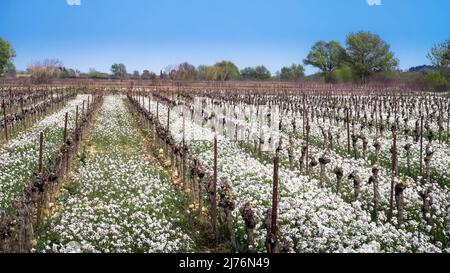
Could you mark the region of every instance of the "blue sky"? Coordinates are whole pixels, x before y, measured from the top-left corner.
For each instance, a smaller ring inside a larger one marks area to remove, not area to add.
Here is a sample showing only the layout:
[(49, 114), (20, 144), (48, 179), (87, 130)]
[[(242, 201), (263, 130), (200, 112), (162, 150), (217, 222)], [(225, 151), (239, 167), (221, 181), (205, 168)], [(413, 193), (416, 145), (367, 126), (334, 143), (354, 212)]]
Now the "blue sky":
[[(240, 67), (265, 64), (273, 73), (285, 65), (302, 62), (313, 43), (319, 40), (337, 40), (343, 43), (350, 32), (365, 30), (378, 34), (391, 45), (399, 60), (402, 69), (427, 63), (426, 54), (434, 43), (450, 39), (450, 1), (443, 0), (251, 0), (0, 0), (0, 36), (11, 42), (17, 53), (15, 61), (17, 68), (23, 70), (32, 62), (48, 58), (59, 58), (65, 66), (87, 71), (91, 68), (107, 72), (113, 62), (124, 62), (129, 71), (148, 69), (157, 72), (168, 65), (187, 61), (195, 65), (211, 64), (224, 59), (233, 61)], [(307, 73), (315, 72), (313, 68), (307, 67)], [(370, 6), (368, 1), (376, 4)]]

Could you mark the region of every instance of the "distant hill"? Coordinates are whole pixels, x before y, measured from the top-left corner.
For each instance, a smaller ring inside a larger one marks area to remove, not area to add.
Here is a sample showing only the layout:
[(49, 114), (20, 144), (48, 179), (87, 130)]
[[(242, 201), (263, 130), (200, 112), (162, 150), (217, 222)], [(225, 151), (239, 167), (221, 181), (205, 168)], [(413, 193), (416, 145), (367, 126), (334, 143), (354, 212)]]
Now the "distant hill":
[(407, 71), (412, 72), (426, 72), (435, 70), (435, 67), (430, 65), (423, 65), (419, 66), (412, 67)]

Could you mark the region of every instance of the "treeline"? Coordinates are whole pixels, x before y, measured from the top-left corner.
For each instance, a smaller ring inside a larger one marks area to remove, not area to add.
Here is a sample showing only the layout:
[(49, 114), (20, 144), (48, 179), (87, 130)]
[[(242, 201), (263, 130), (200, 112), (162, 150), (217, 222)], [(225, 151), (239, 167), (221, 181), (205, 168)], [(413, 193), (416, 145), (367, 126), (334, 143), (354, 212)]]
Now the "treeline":
[(270, 71), (263, 65), (259, 65), (254, 67), (246, 67), (241, 70), (233, 63), (230, 61), (222, 61), (212, 65), (201, 65), (196, 68), (192, 65), (188, 63), (183, 63), (179, 65), (168, 67), (165, 72), (162, 72), (162, 78), (167, 78), (173, 80), (206, 80), (217, 81), (240, 80), (266, 80), (280, 78), (278, 79), (291, 80), (298, 80), (304, 77), (304, 70), (303, 66), (294, 64), (288, 67), (282, 67), (281, 72), (277, 72), (276, 75), (272, 75)]
[[(450, 40), (434, 45), (427, 56), (431, 64), (415, 67), (407, 71), (402, 71), (398, 68), (399, 62), (395, 55), (390, 49), (390, 45), (378, 36), (369, 32), (362, 31), (349, 34), (344, 45), (336, 41), (319, 41), (315, 43), (302, 63), (283, 67), (273, 75), (264, 65), (260, 65), (239, 69), (233, 62), (224, 60), (211, 65), (201, 65), (197, 67), (187, 62), (169, 66), (157, 74), (149, 70), (128, 72), (124, 64), (116, 63), (112, 65), (110, 73), (100, 72), (91, 68), (88, 73), (82, 73), (75, 69), (65, 68), (59, 60), (47, 60), (30, 65), (27, 70), (27, 74), (37, 83), (44, 83), (54, 78), (128, 79), (156, 80), (155, 79), (182, 81), (193, 80), (220, 81), (239, 80), (268, 80), (301, 81), (305, 80), (332, 83), (346, 83), (355, 82), (359, 83), (378, 82), (384, 83), (397, 82), (406, 82), (440, 91), (450, 89)], [(14, 50), (7, 41), (0, 39), (0, 75), (15, 75), (15, 69), (12, 61), (15, 56)], [(306, 77), (304, 73), (307, 65), (317, 68), (319, 72)]]
[(418, 86), (428, 87), (438, 91), (450, 90), (450, 40), (434, 45), (427, 57), (430, 61), (432, 65), (424, 65), (411, 68), (407, 71), (401, 71), (398, 67), (399, 62), (394, 53), (390, 49), (390, 45), (381, 39), (380, 37), (369, 32), (357, 32), (347, 36), (345, 49), (338, 41), (320, 41), (314, 44), (306, 59), (304, 60), (304, 64), (314, 66), (322, 72), (311, 76), (320, 81), (335, 83), (358, 82), (362, 83), (373, 82), (405, 82), (412, 83)]

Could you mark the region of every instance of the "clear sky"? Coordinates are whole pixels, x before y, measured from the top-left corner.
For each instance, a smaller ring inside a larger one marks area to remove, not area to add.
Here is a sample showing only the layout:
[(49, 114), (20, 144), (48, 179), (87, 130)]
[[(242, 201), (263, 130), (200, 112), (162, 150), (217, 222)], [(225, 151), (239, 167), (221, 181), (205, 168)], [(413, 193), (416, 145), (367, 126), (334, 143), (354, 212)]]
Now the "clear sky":
[[(128, 71), (148, 69), (157, 72), (169, 65), (186, 61), (195, 65), (212, 64), (223, 59), (234, 61), (240, 68), (264, 63), (273, 73), (285, 65), (302, 62), (313, 43), (319, 40), (337, 40), (344, 44), (348, 33), (364, 30), (378, 34), (391, 45), (403, 69), (427, 63), (426, 55), (433, 44), (450, 39), (450, 0), (232, 0), (0, 0), (0, 37), (10, 41), (17, 52), (16, 67), (23, 71), (31, 62), (48, 58), (56, 58), (62, 60), (65, 66), (87, 71), (91, 68), (108, 72), (112, 63), (119, 62), (126, 64)], [(307, 67), (307, 73), (315, 72), (313, 68)]]

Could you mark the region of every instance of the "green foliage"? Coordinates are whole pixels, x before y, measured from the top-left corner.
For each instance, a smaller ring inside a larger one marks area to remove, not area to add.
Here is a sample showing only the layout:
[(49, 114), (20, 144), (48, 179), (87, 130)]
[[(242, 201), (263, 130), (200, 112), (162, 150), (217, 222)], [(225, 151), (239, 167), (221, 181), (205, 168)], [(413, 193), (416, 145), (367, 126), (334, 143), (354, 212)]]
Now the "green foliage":
[(215, 75), (213, 67), (214, 66), (200, 65), (197, 69), (198, 74), (197, 75), (199, 80), (215, 80)]
[(306, 78), (307, 80), (316, 82), (321, 83), (325, 83), (325, 77), (323, 72), (319, 72), (306, 76)]
[(352, 70), (349, 66), (345, 65), (342, 66), (332, 71), (328, 80), (332, 82), (339, 83), (347, 83), (352, 81), (353, 79), (353, 74)]
[(436, 91), (446, 91), (450, 90), (450, 39), (448, 41), (434, 45), (431, 50), (427, 57), (431, 62), (433, 66), (437, 68), (437, 71), (432, 71), (425, 76), (426, 83), (430, 87)]
[(202, 65), (198, 66), (198, 79), (203, 80), (210, 80), (221, 81), (234, 80), (238, 79), (240, 75), (238, 67), (230, 61), (221, 61), (212, 66)]
[(0, 39), (0, 76), (1, 76), (6, 72), (11, 71), (15, 71), (15, 68), (12, 62), (13, 60), (16, 56), (16, 54), (14, 50), (9, 42), (1, 38)]
[(117, 78), (123, 79), (127, 77), (127, 72), (126, 68), (124, 64), (118, 64), (116, 63), (111, 66), (111, 71), (114, 77)]
[(367, 32), (362, 31), (360, 32), (350, 34), (347, 38), (347, 51), (349, 64), (355, 74), (362, 82), (366, 82), (368, 78), (376, 72), (391, 71), (395, 69), (398, 65), (398, 61), (395, 57), (393, 52), (390, 51), (390, 46), (377, 35)]
[(148, 70), (144, 70), (141, 76), (142, 79), (145, 80), (154, 80), (158, 77), (157, 76), (155, 73), (151, 72)]
[(390, 83), (401, 80), (401, 72), (397, 71), (382, 71), (377, 73), (376, 73), (372, 76), (371, 80), (380, 83)]
[(312, 48), (304, 62), (305, 65), (311, 65), (318, 68), (327, 76), (335, 69), (339, 67), (346, 59), (346, 54), (345, 50), (338, 42), (334, 41), (327, 42), (323, 41), (318, 41), (320, 42), (315, 43)]
[(109, 77), (110, 76), (106, 73), (103, 73), (98, 71), (93, 68), (92, 67), (89, 71), (88, 76), (89, 78), (98, 79), (108, 79)]
[(175, 80), (193, 80), (197, 78), (197, 72), (196, 68), (192, 65), (186, 62), (185, 62), (175, 66), (169, 66), (167, 69), (170, 79)]
[(271, 73), (265, 66), (261, 65), (260, 66), (252, 67), (248, 67), (241, 70), (241, 77), (246, 80), (266, 80), (271, 78)]
[(433, 72), (428, 73), (425, 78), (427, 83), (433, 90), (438, 91), (446, 91), (450, 90), (450, 72), (445, 73), (437, 71), (433, 71)]
[(71, 68), (61, 67), (60, 70), (61, 71), (59, 76), (61, 77), (59, 78), (75, 78), (79, 76), (80, 72), (77, 70)]
[(300, 79), (304, 77), (304, 68), (302, 65), (298, 64), (299, 65), (293, 64), (289, 67), (283, 67), (282, 70), (281, 68), (280, 79), (285, 80), (296, 80)]
[(443, 69), (448, 69), (450, 66), (450, 40), (448, 40), (448, 41), (434, 45), (431, 50), (429, 54), (427, 56), (430, 61), (431, 61), (432, 65), (442, 70)]
[(11, 63), (12, 64), (8, 65), (4, 71), (3, 76), (10, 77), (16, 77), (17, 73), (15, 66)]
[(223, 81), (232, 80), (238, 79), (240, 75), (238, 67), (232, 62), (230, 61), (222, 61), (217, 63), (213, 66), (217, 68), (218, 74), (218, 79)]

